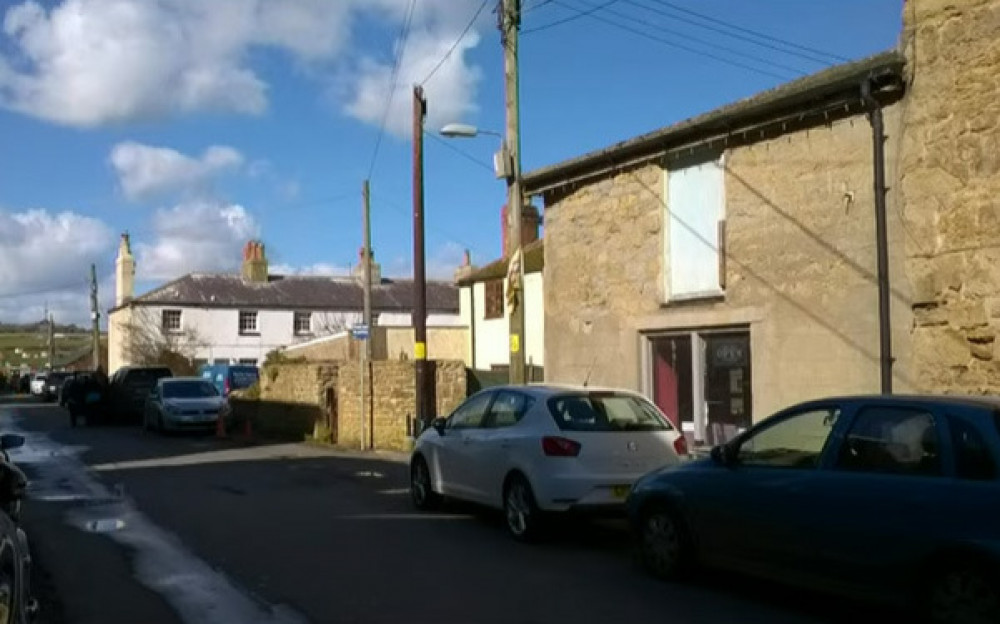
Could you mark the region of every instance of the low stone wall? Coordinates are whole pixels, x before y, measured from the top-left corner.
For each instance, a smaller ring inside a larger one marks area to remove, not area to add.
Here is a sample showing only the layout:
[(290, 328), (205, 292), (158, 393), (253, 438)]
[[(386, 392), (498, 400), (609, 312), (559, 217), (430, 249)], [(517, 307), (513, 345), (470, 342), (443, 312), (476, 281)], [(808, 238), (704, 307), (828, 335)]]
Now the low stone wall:
[(272, 365), (262, 368), (259, 386), (259, 395), (253, 399), (247, 392), (235, 393), (230, 397), (237, 428), (241, 427), (244, 421), (249, 420), (256, 436), (279, 439), (300, 440), (314, 433), (318, 423), (329, 432), (331, 416), (336, 410), (335, 392), (339, 370), (336, 363), (318, 363), (306, 362)]
[[(366, 426), (369, 444), (378, 449), (403, 450), (407, 448), (415, 417), (415, 365), (413, 361), (387, 361), (372, 361), (372, 382), (366, 389), (365, 398), (369, 406)], [(341, 363), (337, 386), (337, 440), (340, 445), (357, 448), (361, 446), (361, 422), (360, 365), (356, 362)], [(464, 363), (456, 360), (430, 361), (435, 370), (435, 403), (438, 414), (447, 414), (466, 397), (466, 376)]]

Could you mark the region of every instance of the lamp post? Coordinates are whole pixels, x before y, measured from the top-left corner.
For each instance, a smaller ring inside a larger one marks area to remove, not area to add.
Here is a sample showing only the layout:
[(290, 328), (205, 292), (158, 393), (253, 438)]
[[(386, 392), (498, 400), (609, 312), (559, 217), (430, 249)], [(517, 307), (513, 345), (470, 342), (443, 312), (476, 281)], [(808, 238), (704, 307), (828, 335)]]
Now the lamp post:
[[(506, 179), (508, 194), (507, 228), (509, 233), (507, 247), (503, 252), (508, 261), (508, 305), (510, 309), (509, 320), (509, 383), (514, 384), (522, 384), (526, 383), (524, 347), (523, 340), (525, 326), (524, 305), (524, 262), (522, 251), (523, 196), (521, 192), (519, 159), (510, 151), (508, 141), (499, 133), (487, 130), (483, 130), (471, 125), (458, 123), (451, 123), (441, 128), (440, 134), (449, 138), (473, 138), (480, 135), (493, 135), (501, 138), (501, 148), (494, 158), (494, 166), (497, 177)], [(510, 288), (516, 288), (516, 292), (511, 292)]]

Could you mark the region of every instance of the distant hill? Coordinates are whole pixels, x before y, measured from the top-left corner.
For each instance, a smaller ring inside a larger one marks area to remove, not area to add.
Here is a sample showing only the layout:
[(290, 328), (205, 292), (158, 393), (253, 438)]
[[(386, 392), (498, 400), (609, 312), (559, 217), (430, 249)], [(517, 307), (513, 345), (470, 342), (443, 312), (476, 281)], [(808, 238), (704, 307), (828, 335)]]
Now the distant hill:
[[(0, 334), (15, 333), (35, 333), (48, 332), (48, 322), (43, 320), (33, 323), (17, 324), (0, 322)], [(90, 330), (78, 326), (74, 324), (60, 324), (56, 323), (54, 329), (55, 333), (71, 334), (72, 333), (88, 333)]]

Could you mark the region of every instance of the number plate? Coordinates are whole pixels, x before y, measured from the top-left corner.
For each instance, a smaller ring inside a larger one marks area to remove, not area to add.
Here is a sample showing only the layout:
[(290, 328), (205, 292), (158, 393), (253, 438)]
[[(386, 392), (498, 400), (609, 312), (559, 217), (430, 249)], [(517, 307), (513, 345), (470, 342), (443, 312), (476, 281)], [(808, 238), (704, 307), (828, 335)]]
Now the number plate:
[(632, 487), (628, 485), (617, 485), (612, 487), (612, 496), (619, 499), (623, 499), (627, 497)]

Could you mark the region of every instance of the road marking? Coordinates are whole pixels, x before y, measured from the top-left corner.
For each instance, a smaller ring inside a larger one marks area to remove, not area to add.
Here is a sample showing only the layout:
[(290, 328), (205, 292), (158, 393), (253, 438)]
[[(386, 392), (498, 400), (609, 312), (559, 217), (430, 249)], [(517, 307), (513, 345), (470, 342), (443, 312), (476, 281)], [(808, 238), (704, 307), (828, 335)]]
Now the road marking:
[(68, 511), (67, 520), (70, 525), (86, 531), (103, 530), (98, 532), (131, 549), (134, 573), (139, 582), (163, 596), (187, 624), (247, 623), (272, 624), (306, 624), (305, 618), (284, 605), (270, 605), (255, 597), (192, 553), (179, 538), (154, 524), (127, 499), (120, 489), (116, 492), (103, 485), (77, 457), (44, 435), (21, 430), (7, 409), (0, 412), (0, 430), (23, 434), (27, 440), (19, 453), (11, 453), (13, 461), (27, 466), (35, 479), (29, 486), (29, 506), (33, 500), (71, 500), (83, 503)]

